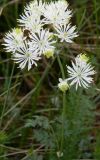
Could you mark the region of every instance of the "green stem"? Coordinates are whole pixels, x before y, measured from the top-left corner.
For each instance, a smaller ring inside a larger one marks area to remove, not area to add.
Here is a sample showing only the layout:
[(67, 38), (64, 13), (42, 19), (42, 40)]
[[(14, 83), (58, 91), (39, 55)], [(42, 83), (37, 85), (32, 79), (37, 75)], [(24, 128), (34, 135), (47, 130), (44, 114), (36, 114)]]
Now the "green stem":
[(10, 88), (11, 83), (13, 74), (14, 72), (15, 65), (14, 63), (12, 70), (10, 78), (8, 85), (7, 93), (6, 97), (3, 108), (0, 119), (0, 129), (2, 126), (3, 116), (5, 111), (8, 100), (9, 96)]
[(62, 152), (64, 145), (63, 147), (64, 143), (64, 125), (65, 115), (66, 111), (65, 113), (66, 109), (65, 111), (66, 107), (66, 93), (64, 91), (63, 96), (63, 104), (62, 117), (62, 132), (61, 145), (61, 150)]
[(65, 75), (63, 67), (60, 59), (59, 55), (57, 55), (57, 58), (60, 69), (62, 74), (62, 78), (65, 79)]
[[(66, 112), (66, 92), (63, 92), (63, 104), (62, 117), (62, 128), (61, 141), (61, 152), (63, 150), (64, 144), (64, 123)], [(57, 55), (57, 58), (60, 69), (62, 74), (62, 78), (65, 79), (65, 75), (62, 63), (61, 62), (59, 55)]]

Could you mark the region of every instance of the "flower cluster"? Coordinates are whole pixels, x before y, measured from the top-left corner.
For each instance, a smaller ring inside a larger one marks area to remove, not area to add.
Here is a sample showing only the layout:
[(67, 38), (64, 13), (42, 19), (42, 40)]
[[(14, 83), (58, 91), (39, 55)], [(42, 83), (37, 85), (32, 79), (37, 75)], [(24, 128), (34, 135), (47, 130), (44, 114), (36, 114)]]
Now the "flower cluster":
[[(56, 52), (56, 44), (65, 42), (69, 43), (73, 43), (73, 39), (78, 36), (78, 34), (76, 30), (76, 26), (72, 26), (71, 22), (72, 12), (69, 8), (69, 5), (66, 0), (60, 0), (53, 2), (48, 3), (44, 2), (43, 4), (42, 0), (33, 0), (35, 1), (29, 3), (24, 9), (24, 13), (22, 14), (18, 20), (18, 24), (19, 24), (18, 28), (14, 28), (5, 35), (4, 42), (3, 46), (4, 45), (7, 52), (11, 52), (12, 54), (12, 58), (15, 62), (19, 64), (19, 68), (23, 69), (27, 66), (28, 70), (32, 69), (33, 63), (36, 67), (37, 65), (37, 61), (38, 61), (44, 56), (47, 58), (53, 57)], [(76, 85), (76, 91), (79, 85), (81, 87), (87, 88), (89, 85), (93, 80), (91, 76), (95, 74), (94, 68), (91, 65), (88, 58), (85, 54), (81, 54), (76, 57), (74, 62), (72, 62), (72, 67), (68, 66), (67, 67), (69, 78), (63, 80), (60, 77), (58, 86), (61, 91), (64, 92), (68, 89), (69, 89), (69, 86)]]
[(65, 91), (70, 87), (65, 87), (69, 85), (70, 86), (75, 85), (76, 87), (76, 91), (78, 88), (79, 87), (88, 88), (90, 83), (93, 82), (93, 78), (92, 77), (95, 73), (94, 69), (91, 65), (89, 61), (89, 58), (85, 55), (87, 54), (82, 54), (78, 55), (75, 59), (75, 62), (72, 61), (72, 67), (68, 66), (67, 65), (67, 69), (69, 76), (70, 77), (66, 79), (61, 81), (60, 82), (58, 85), (59, 89), (64, 92)]
[(53, 56), (54, 56), (56, 44), (60, 39), (60, 43), (64, 41), (70, 43), (72, 43), (74, 38), (78, 36), (77, 32), (74, 30), (76, 30), (76, 26), (72, 26), (70, 20), (72, 16), (72, 11), (68, 9), (68, 5), (67, 1), (63, 0), (59, 0), (55, 2), (46, 3), (44, 2), (43, 4), (42, 0), (33, 0), (35, 1), (28, 3), (24, 9), (24, 12), (20, 17), (18, 20), (18, 24), (19, 24), (18, 28), (14, 28), (5, 35), (4, 42), (3, 46), (4, 45), (7, 52), (11, 52), (12, 53), (12, 57), (16, 64), (17, 63), (18, 63), (20, 68), (22, 69), (26, 67), (26, 65), (29, 71), (34, 63), (37, 67), (37, 62), (43, 55), (49, 58)]

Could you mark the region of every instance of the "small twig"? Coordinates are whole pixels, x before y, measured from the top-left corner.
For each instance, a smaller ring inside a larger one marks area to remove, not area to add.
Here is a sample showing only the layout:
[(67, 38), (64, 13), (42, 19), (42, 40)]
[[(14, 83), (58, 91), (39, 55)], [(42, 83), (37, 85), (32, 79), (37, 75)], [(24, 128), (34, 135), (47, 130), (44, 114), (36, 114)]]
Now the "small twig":
[(39, 151), (40, 149), (44, 147), (44, 145), (39, 146), (36, 150), (32, 150), (34, 151), (32, 152), (28, 155), (27, 155), (23, 158), (20, 160), (25, 160), (27, 158), (32, 154)]
[(6, 146), (2, 144), (0, 144), (0, 147), (5, 148), (9, 150), (18, 151), (25, 151), (25, 149), (16, 148), (8, 146)]
[(24, 150), (23, 151), (19, 151), (12, 153), (1, 155), (0, 158), (11, 156), (19, 154), (25, 154), (29, 151)]

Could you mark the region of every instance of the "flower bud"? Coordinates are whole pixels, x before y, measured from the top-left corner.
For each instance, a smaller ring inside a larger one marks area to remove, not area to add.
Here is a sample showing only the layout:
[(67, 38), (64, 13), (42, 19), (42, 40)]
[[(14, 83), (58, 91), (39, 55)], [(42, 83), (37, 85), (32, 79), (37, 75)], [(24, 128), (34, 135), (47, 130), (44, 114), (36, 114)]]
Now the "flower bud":
[(86, 54), (81, 54), (80, 57), (81, 60), (85, 62), (88, 62), (89, 60), (89, 59)]
[(64, 80), (63, 81), (60, 77), (59, 79), (58, 88), (63, 92), (67, 91), (69, 88), (69, 86), (66, 79)]
[(47, 50), (43, 53), (46, 57), (47, 58), (53, 57), (54, 53), (54, 50), (53, 49), (49, 49)]
[(58, 151), (57, 154), (57, 156), (58, 158), (63, 157), (63, 152)]

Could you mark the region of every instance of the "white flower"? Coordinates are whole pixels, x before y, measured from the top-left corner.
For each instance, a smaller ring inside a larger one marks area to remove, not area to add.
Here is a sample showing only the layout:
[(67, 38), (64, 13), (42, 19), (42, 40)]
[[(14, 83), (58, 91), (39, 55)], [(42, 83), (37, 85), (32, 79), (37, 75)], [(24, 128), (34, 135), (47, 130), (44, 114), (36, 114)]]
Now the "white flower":
[(58, 88), (63, 92), (67, 91), (69, 88), (69, 86), (67, 82), (67, 79), (64, 79), (64, 80), (61, 78), (59, 78)]
[(13, 29), (11, 30), (13, 31), (9, 31), (5, 36), (4, 41), (6, 43), (2, 44), (7, 48), (5, 48), (7, 52), (12, 52), (13, 53), (23, 45), (23, 41), (25, 40), (25, 36), (24, 38), (23, 33), (21, 29), (19, 28), (15, 28)]
[(19, 68), (23, 69), (24, 67), (25, 69), (26, 64), (28, 66), (28, 70), (30, 70), (33, 64), (36, 66), (37, 66), (36, 60), (37, 62), (40, 58), (37, 54), (37, 52), (35, 50), (33, 51), (30, 50), (30, 45), (29, 47), (28, 42), (25, 42), (23, 46), (17, 51), (16, 51), (14, 55), (13, 53), (13, 61), (14, 59), (15, 63), (19, 63)]
[(43, 20), (41, 20), (41, 16), (43, 15), (45, 3), (41, 3), (43, 2), (40, 0), (39, 2), (36, 0), (33, 2), (31, 2), (25, 7), (24, 12), (25, 13), (20, 16), (22, 18), (18, 19), (18, 21), (21, 27), (22, 25), (24, 28), (29, 30), (33, 32), (36, 32), (41, 29), (41, 28), (44, 24), (43, 25)]
[(45, 22), (47, 24), (53, 24), (54, 26), (58, 24), (63, 24), (67, 23), (66, 24), (68, 23), (70, 18), (71, 18), (71, 12), (72, 11), (68, 10), (68, 3), (64, 0), (60, 1), (62, 0), (60, 0), (56, 2), (51, 2), (50, 4), (46, 5), (44, 12)]
[(35, 1), (31, 2), (26, 6), (24, 11), (30, 14), (30, 15), (39, 16), (39, 18), (42, 14), (43, 15), (45, 8), (45, 3), (42, 2), (42, 0), (37, 1), (39, 0), (33, 0)]
[(72, 67), (68, 66), (67, 67), (69, 75), (69, 78), (66, 80), (71, 81), (70, 84), (70, 85), (74, 85), (75, 83), (76, 87), (76, 91), (78, 87), (78, 86), (86, 88), (88, 88), (90, 83), (92, 83), (93, 79), (91, 76), (95, 74), (94, 68), (91, 66), (91, 64), (86, 61), (82, 59), (81, 58), (82, 55), (79, 55), (79, 56), (75, 58), (75, 62), (76, 63), (72, 62)]
[(76, 31), (75, 33), (76, 27), (74, 26), (71, 27), (71, 24), (68, 24), (67, 27), (65, 23), (64, 25), (56, 25), (55, 30), (56, 28), (57, 34), (54, 35), (58, 36), (59, 39), (60, 37), (61, 42), (65, 41), (71, 43), (73, 42), (73, 38), (77, 37), (78, 35)]
[(53, 34), (48, 31), (50, 30), (42, 30), (44, 29), (41, 30), (36, 34), (32, 32), (30, 35), (31, 41), (30, 43), (31, 47), (31, 48), (35, 48), (37, 53), (40, 55), (45, 53), (46, 51), (54, 49), (56, 47), (53, 46), (56, 41), (54, 41), (52, 40), (53, 36)]
[(39, 31), (42, 27), (44, 25), (42, 19), (41, 21), (40, 17), (36, 17), (33, 15), (29, 15), (27, 12), (20, 17), (22, 18), (17, 21), (21, 24), (19, 25), (23, 27), (26, 29), (30, 30), (31, 32), (35, 32), (34, 33)]

